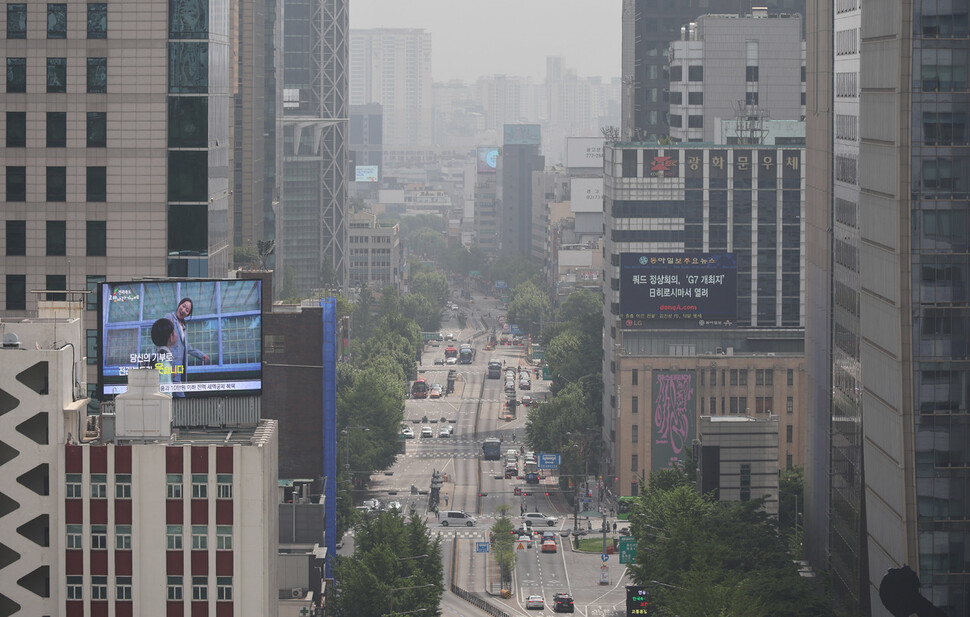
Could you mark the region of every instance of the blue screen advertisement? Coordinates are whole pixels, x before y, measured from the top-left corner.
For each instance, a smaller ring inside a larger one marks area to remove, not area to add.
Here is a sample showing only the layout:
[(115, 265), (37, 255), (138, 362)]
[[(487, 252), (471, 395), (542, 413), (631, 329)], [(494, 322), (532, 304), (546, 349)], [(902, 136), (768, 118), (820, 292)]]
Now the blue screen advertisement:
[(622, 328), (633, 328), (711, 326), (732, 326), (736, 320), (737, 304), (737, 261), (735, 254), (676, 254), (622, 253), (620, 257), (620, 308)]
[(110, 397), (127, 391), (127, 371), (136, 368), (155, 368), (159, 373), (161, 391), (176, 397), (259, 393), (261, 389), (262, 359), (261, 280), (163, 280), (137, 282), (103, 283), (100, 290), (100, 374), (103, 396)]

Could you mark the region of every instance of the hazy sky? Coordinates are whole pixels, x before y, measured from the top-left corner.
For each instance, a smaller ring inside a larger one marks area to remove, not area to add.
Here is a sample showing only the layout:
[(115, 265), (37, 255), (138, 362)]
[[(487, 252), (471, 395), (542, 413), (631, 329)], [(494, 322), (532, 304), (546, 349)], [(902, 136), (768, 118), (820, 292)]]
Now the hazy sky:
[(424, 28), (432, 33), (432, 77), (435, 82), (458, 78), (469, 82), (481, 75), (502, 74), (528, 76), (541, 80), (545, 75), (546, 56), (565, 56), (565, 67), (573, 69), (581, 76), (615, 77), (620, 75), (621, 0), (348, 0), (350, 27), (356, 29), (401, 27), (406, 28)]

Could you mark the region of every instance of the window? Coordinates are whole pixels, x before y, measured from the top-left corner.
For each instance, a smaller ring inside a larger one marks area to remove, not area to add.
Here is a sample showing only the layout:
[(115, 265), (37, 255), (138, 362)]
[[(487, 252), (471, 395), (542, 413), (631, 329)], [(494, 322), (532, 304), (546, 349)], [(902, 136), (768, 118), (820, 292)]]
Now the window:
[(747, 386), (748, 376), (748, 371), (745, 369), (741, 369), (739, 372), (738, 378), (739, 385), (743, 386)]
[(26, 275), (12, 274), (6, 275), (6, 309), (10, 311), (22, 311), (26, 310)]
[(716, 415), (717, 411), (716, 404), (716, 397), (710, 397), (709, 411), (711, 415)]
[(26, 58), (22, 57), (8, 57), (7, 64), (6, 89), (7, 93), (26, 93)]
[(11, 202), (21, 202), (26, 201), (26, 167), (22, 166), (6, 166), (6, 201)]
[(91, 474), (91, 498), (106, 498), (107, 491), (106, 486), (107, 481), (106, 474)]
[(106, 112), (87, 112), (86, 117), (87, 121), (86, 144), (87, 148), (102, 148), (106, 147)]
[(181, 576), (167, 576), (167, 599), (170, 600), (179, 601), (183, 599), (183, 581)]
[(207, 525), (192, 525), (192, 550), (203, 550), (207, 549)]
[(66, 167), (57, 166), (55, 167), (46, 167), (46, 201), (51, 202), (62, 202), (66, 201)]
[(182, 474), (167, 474), (167, 499), (182, 499)]
[(681, 128), (683, 124), (683, 116), (680, 114), (670, 114), (668, 121), (671, 127), (677, 128)]
[(92, 220), (86, 222), (86, 256), (106, 256), (106, 221), (98, 221)]
[(117, 474), (115, 479), (116, 497), (118, 499), (131, 499), (131, 474)]
[(738, 384), (738, 370), (736, 369), (731, 369), (730, 372), (730, 385), (735, 386), (739, 385)]
[(48, 93), (62, 93), (66, 92), (67, 71), (67, 62), (66, 58), (47, 58), (47, 76), (46, 81)]
[(8, 111), (6, 114), (6, 147), (11, 148), (21, 148), (26, 147), (26, 112), (12, 112)]
[(703, 128), (703, 115), (688, 115), (688, 128)]
[(756, 386), (760, 386), (764, 385), (764, 370), (760, 369), (759, 369), (757, 370), (756, 371)]
[(192, 576), (192, 600), (197, 601), (208, 600), (207, 587), (207, 577), (203, 576), (198, 577)]
[(87, 3), (87, 39), (105, 39), (107, 34), (107, 3)]
[(786, 468), (790, 470), (793, 466), (793, 456), (790, 454), (786, 454)]
[(83, 547), (82, 541), (83, 527), (82, 525), (67, 525), (66, 529), (67, 549), (82, 549)]
[(631, 470), (635, 473), (639, 471), (638, 460), (638, 455), (634, 454), (633, 454), (631, 458)]
[(82, 478), (81, 474), (66, 474), (66, 498), (81, 498), (81, 486)]
[(786, 413), (789, 414), (793, 414), (793, 397), (787, 397), (786, 402)]
[(217, 577), (216, 581), (217, 587), (217, 600), (226, 601), (232, 601), (232, 577)]
[(116, 525), (116, 550), (131, 550), (132, 546), (131, 542), (132, 540), (131, 536), (132, 530), (130, 525)]
[(98, 338), (97, 333), (97, 329), (86, 329), (86, 363), (89, 365), (97, 365), (97, 344)]
[(118, 576), (116, 579), (116, 600), (132, 600), (132, 578), (129, 576)]
[(747, 397), (739, 397), (739, 412), (743, 414), (747, 415), (748, 411), (747, 402)]
[(91, 525), (91, 546), (92, 550), (107, 549), (107, 529), (106, 525)]
[(87, 58), (87, 93), (105, 93), (107, 84), (107, 58)]
[(759, 101), (759, 92), (745, 92), (745, 101), (746, 105), (758, 105)]
[(47, 39), (61, 39), (66, 38), (67, 32), (67, 4), (47, 4)]
[(703, 82), (703, 66), (700, 65), (688, 66), (688, 82)]
[(217, 474), (217, 499), (232, 499), (232, 483), (233, 479), (231, 474)]
[(192, 499), (207, 499), (207, 476), (203, 474), (192, 474)]
[(786, 382), (788, 386), (793, 386), (794, 384), (794, 373), (793, 369), (787, 369), (787, 371)]
[(638, 385), (638, 369), (633, 369), (631, 372), (631, 384), (634, 385)]
[(804, 91), (800, 93), (800, 105), (805, 107), (806, 103), (806, 91), (805, 93)]
[(86, 310), (97, 310), (98, 306), (98, 298), (99, 284), (105, 282), (107, 277), (99, 275), (86, 275), (86, 287), (88, 290), (86, 305)]
[(688, 105), (703, 105), (703, 92), (688, 92)]
[(765, 409), (765, 413), (771, 413), (773, 409), (773, 397), (765, 397), (764, 400)]
[(638, 443), (638, 425), (632, 425), (631, 430), (631, 441), (634, 443)]
[(6, 223), (6, 256), (22, 256), (26, 255), (26, 220), (8, 220)]
[(232, 550), (232, 525), (228, 526), (217, 526), (216, 530), (217, 550)]
[(711, 385), (712, 387), (717, 385), (717, 373), (716, 369), (711, 369), (710, 374), (710, 379)]
[(740, 464), (740, 501), (746, 501), (750, 499), (751, 475), (751, 464)]
[(7, 39), (26, 39), (27, 4), (7, 4)]
[(62, 148), (66, 147), (67, 137), (67, 116), (66, 112), (47, 112), (46, 117), (46, 145), (50, 148)]
[(765, 386), (773, 386), (773, 370), (769, 369), (765, 369)]
[(67, 588), (67, 600), (83, 600), (83, 576), (66, 576)]
[(683, 81), (682, 70), (682, 65), (675, 65), (670, 67), (670, 71), (669, 73), (670, 77), (669, 79), (671, 83), (678, 83)]
[(704, 387), (705, 383), (706, 373), (702, 370), (699, 373), (700, 385)]
[(746, 66), (746, 82), (759, 82), (759, 66)]
[(791, 425), (786, 425), (786, 443), (790, 443), (789, 444), (793, 443), (793, 426)]
[(106, 167), (102, 166), (90, 166), (86, 168), (87, 183), (86, 186), (86, 202), (106, 202)]
[(631, 399), (631, 413), (636, 414), (639, 410), (639, 397), (634, 395)]
[(806, 83), (806, 68), (804, 65), (800, 67), (800, 81), (804, 83), (805, 81)]
[(45, 276), (45, 285), (49, 293), (46, 294), (46, 301), (66, 301), (66, 294), (62, 293), (50, 293), (51, 291), (67, 289), (66, 275), (52, 275), (54, 274)]
[(169, 525), (167, 528), (167, 550), (182, 550), (183, 545), (182, 540), (182, 525)]
[(50, 220), (46, 222), (46, 256), (62, 256), (66, 255), (66, 221)]
[(669, 103), (672, 105), (682, 105), (682, 92), (678, 91), (673, 91), (669, 93)]
[(730, 414), (738, 414), (738, 397), (730, 397), (729, 404), (730, 402)]

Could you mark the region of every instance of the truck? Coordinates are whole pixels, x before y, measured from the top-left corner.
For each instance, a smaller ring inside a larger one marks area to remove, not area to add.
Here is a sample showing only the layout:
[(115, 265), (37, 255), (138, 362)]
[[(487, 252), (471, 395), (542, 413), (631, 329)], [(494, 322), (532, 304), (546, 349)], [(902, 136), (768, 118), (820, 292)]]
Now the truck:
[(496, 438), (489, 438), (484, 440), (483, 445), (483, 460), (501, 460), (501, 441)]

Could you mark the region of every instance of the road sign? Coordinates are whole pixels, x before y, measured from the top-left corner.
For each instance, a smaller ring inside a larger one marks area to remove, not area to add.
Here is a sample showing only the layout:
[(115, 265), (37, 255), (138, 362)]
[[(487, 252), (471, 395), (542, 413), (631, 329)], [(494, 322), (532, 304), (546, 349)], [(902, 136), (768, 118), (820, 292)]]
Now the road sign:
[(560, 466), (561, 458), (560, 454), (556, 453), (538, 453), (537, 464), (538, 469), (556, 469)]
[(621, 564), (634, 563), (637, 547), (637, 540), (632, 536), (621, 536), (618, 541), (619, 557), (619, 563)]
[(610, 584), (610, 580), (609, 567), (603, 564), (600, 569), (600, 578), (599, 585), (606, 585)]
[(609, 557), (608, 554), (604, 553), (601, 555), (601, 559), (604, 563), (608, 561)]
[(489, 542), (476, 542), (476, 553), (489, 553)]
[(519, 542), (517, 549), (521, 550), (525, 548), (522, 542)]

